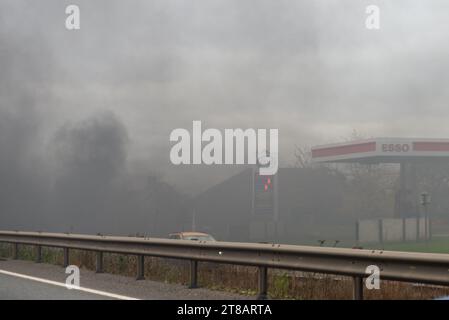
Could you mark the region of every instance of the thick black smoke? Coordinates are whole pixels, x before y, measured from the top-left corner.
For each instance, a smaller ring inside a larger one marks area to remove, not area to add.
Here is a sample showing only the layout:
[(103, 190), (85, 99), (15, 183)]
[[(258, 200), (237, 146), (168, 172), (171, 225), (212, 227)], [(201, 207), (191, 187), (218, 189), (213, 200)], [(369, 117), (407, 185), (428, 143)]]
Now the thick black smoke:
[(120, 180), (125, 177), (126, 161), (127, 152), (126, 147), (128, 139), (126, 129), (112, 113), (108, 112), (96, 115), (88, 119), (74, 124), (65, 124), (56, 132), (50, 147), (53, 151), (55, 163), (52, 197), (55, 203), (54, 215), (60, 219), (60, 223), (78, 230), (88, 228), (97, 224), (93, 222), (103, 219), (115, 208)]

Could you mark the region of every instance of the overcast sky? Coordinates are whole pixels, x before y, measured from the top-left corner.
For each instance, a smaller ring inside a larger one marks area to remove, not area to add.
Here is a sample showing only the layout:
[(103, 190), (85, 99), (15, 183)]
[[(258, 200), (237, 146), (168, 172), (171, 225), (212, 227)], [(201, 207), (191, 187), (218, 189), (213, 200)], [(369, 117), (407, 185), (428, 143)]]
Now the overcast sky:
[[(217, 128), (279, 128), (280, 162), (285, 165), (293, 161), (294, 147), (334, 142), (347, 138), (354, 129), (366, 136), (398, 136), (449, 137), (449, 89), (449, 3), (444, 0), (361, 1), (347, 0), (200, 0), (50, 1), (0, 0), (0, 113), (1, 153), (13, 154), (9, 160), (2, 158), (4, 169), (14, 161), (14, 145), (27, 150), (19, 155), (25, 157), (30, 152), (49, 164), (48, 170), (52, 171), (49, 151), (63, 128), (78, 128), (99, 114), (113, 114), (127, 137), (126, 159), (129, 170), (137, 172), (156, 172), (188, 193), (202, 190), (241, 168), (235, 167), (174, 167), (169, 160), (169, 133), (176, 128), (191, 128), (193, 120), (203, 120), (203, 126)], [(81, 8), (81, 31), (65, 30), (65, 6), (76, 3)], [(381, 11), (380, 30), (365, 29), (365, 9), (368, 4), (377, 4)]]

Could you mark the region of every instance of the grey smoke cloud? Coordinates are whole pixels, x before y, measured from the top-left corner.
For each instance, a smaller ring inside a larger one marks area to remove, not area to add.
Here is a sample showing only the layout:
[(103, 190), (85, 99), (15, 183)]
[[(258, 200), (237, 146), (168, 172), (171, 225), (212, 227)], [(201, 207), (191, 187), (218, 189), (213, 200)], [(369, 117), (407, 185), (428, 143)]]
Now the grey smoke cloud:
[[(109, 180), (125, 172), (139, 179), (133, 184), (140, 184), (147, 172), (155, 172), (186, 193), (196, 193), (242, 169), (238, 167), (174, 167), (169, 160), (169, 133), (175, 128), (189, 128), (193, 120), (202, 120), (207, 128), (279, 128), (281, 166), (293, 162), (294, 146), (331, 142), (347, 136), (355, 129), (368, 136), (427, 136), (446, 137), (449, 133), (446, 123), (448, 92), (445, 87), (448, 79), (449, 55), (447, 14), (449, 6), (446, 1), (338, 1), (334, 0), (280, 1), (219, 0), (205, 1), (76, 1), (81, 9), (81, 31), (71, 32), (64, 29), (65, 7), (70, 1), (43, 0), (39, 2), (0, 0), (0, 168), (2, 183), (1, 208), (22, 208), (24, 197), (28, 206), (34, 206), (32, 199), (41, 199), (40, 193), (51, 192), (57, 182), (75, 191), (62, 194), (79, 202), (85, 184), (116, 185)], [(364, 28), (366, 4), (378, 4), (381, 9), (381, 31), (369, 31)], [(24, 218), (17, 212), (16, 221)], [(34, 189), (33, 185), (49, 186)]]

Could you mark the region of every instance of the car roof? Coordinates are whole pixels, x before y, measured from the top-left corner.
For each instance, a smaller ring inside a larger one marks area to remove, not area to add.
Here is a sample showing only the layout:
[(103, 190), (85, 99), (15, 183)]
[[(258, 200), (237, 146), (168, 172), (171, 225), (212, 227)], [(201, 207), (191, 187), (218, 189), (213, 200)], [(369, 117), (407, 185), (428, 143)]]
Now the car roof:
[(209, 234), (201, 232), (178, 232), (176, 233), (171, 233), (172, 235), (176, 234), (180, 234), (184, 236), (209, 236)]

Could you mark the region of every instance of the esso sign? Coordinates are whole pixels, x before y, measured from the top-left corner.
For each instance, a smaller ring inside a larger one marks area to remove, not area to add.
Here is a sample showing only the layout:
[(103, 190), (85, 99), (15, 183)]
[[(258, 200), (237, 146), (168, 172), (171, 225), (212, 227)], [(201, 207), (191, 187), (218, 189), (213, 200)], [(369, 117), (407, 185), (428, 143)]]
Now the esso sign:
[(382, 152), (393, 152), (402, 153), (409, 152), (411, 149), (410, 145), (405, 143), (398, 143), (396, 144), (392, 143), (390, 144), (382, 144)]

